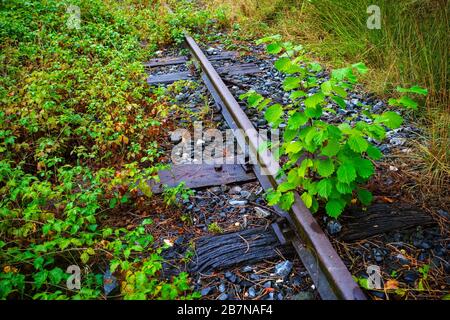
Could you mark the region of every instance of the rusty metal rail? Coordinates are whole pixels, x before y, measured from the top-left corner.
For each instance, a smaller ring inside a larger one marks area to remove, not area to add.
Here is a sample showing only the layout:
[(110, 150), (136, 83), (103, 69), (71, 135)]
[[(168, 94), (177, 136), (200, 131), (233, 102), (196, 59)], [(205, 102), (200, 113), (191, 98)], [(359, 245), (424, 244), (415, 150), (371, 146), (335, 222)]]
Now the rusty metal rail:
[[(305, 206), (297, 193), (295, 193), (295, 201), (291, 210), (287, 213), (277, 209), (281, 216), (288, 221), (294, 235), (289, 239), (299, 255), (302, 261), (312, 278), (322, 299), (366, 300), (365, 295), (353, 279), (350, 273), (311, 213)], [(270, 152), (258, 152), (258, 133), (240, 106), (215, 69), (192, 37), (185, 35), (185, 41), (187, 46), (198, 63), (203, 73), (202, 77), (216, 102), (220, 106), (225, 119), (232, 129), (242, 129), (236, 133), (236, 139), (243, 150), (248, 146), (250, 155), (257, 159), (260, 168), (255, 168), (255, 173), (265, 191), (271, 188), (275, 189), (281, 181), (277, 180), (274, 174), (263, 174), (263, 170), (270, 167), (275, 161)]]

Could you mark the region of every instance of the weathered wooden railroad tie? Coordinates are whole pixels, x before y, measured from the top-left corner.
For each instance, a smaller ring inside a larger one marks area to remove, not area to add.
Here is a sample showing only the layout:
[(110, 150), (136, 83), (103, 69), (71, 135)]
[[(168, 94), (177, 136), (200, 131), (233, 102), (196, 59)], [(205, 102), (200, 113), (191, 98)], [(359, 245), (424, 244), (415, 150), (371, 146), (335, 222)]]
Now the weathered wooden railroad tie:
[[(188, 268), (192, 272), (204, 272), (213, 270), (224, 269), (244, 263), (252, 263), (280, 256), (290, 255), (296, 252), (310, 275), (322, 299), (334, 299), (365, 300), (366, 298), (315, 219), (300, 199), (299, 195), (295, 193), (295, 202), (290, 211), (285, 212), (276, 207), (274, 208), (280, 217), (268, 228), (251, 229), (217, 236), (208, 236), (198, 239), (195, 244), (196, 256)], [(256, 64), (248, 64), (236, 63), (237, 52), (225, 52), (207, 57), (192, 38), (186, 34), (185, 39), (186, 45), (191, 53), (191, 57), (183, 56), (154, 59), (144, 65), (150, 68), (172, 65), (187, 64), (192, 57), (201, 73), (189, 71), (150, 75), (147, 81), (150, 85), (166, 84), (181, 80), (201, 78), (207, 87), (214, 101), (231, 129), (243, 129), (236, 132), (236, 139), (242, 150), (248, 150), (251, 156), (258, 160), (258, 165), (252, 166), (250, 171), (248, 164), (222, 165), (218, 171), (217, 166), (189, 164), (173, 166), (170, 170), (160, 173), (161, 182), (157, 184), (153, 183), (152, 188), (155, 193), (162, 192), (162, 184), (173, 186), (184, 180), (187, 187), (194, 189), (233, 183), (241, 183), (257, 179), (265, 190), (276, 187), (281, 182), (274, 175), (264, 174), (261, 168), (267, 168), (274, 160), (270, 152), (259, 153), (256, 130), (223, 81), (227, 75), (257, 73), (261, 71)], [(350, 219), (341, 232), (341, 239), (351, 241), (393, 230), (401, 226), (410, 226), (431, 223), (429, 217), (422, 212), (412, 208), (393, 208), (382, 204), (371, 207), (367, 213), (353, 209), (353, 215), (362, 217), (359, 219)], [(210, 62), (216, 60), (228, 60), (232, 62), (216, 70)]]

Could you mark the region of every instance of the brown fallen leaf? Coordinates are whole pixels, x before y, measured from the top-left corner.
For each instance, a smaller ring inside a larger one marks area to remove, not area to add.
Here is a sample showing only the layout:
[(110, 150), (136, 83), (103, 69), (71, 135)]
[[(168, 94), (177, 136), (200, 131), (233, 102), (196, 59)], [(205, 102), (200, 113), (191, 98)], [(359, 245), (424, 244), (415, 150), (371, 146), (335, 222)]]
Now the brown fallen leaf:
[(399, 283), (398, 281), (394, 279), (391, 279), (387, 281), (384, 286), (385, 290), (394, 290), (398, 289), (399, 285)]
[(386, 203), (391, 203), (395, 202), (395, 200), (391, 198), (384, 196), (380, 198), (382, 199), (381, 200)]

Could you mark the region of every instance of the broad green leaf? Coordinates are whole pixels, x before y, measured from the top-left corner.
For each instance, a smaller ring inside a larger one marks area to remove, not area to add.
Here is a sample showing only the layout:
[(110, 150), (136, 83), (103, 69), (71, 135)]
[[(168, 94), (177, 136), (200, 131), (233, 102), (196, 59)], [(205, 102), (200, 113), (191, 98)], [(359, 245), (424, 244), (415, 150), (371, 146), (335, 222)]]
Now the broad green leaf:
[(344, 163), (339, 166), (339, 167), (337, 171), (337, 177), (340, 182), (346, 183), (350, 183), (356, 179), (356, 170), (354, 166), (352, 164), (348, 163)]
[(324, 94), (327, 95), (331, 94), (333, 87), (331, 81), (326, 81), (321, 84), (321, 89)]
[(296, 188), (296, 185), (290, 182), (286, 181), (285, 181), (278, 186), (277, 191), (284, 193), (285, 192), (292, 190)]
[(309, 69), (313, 72), (319, 72), (323, 69), (322, 68), (320, 64), (316, 62), (313, 62), (309, 64)]
[(418, 105), (418, 103), (414, 100), (406, 96), (402, 96), (398, 101), (401, 105), (407, 108), (413, 109), (417, 109)]
[(283, 114), (283, 109), (281, 105), (279, 104), (274, 104), (267, 109), (265, 113), (265, 119), (270, 123), (275, 124), (280, 121), (281, 118)]
[(351, 66), (356, 69), (359, 73), (364, 74), (368, 72), (368, 69), (364, 63), (360, 62), (358, 63), (356, 63)]
[(346, 104), (344, 99), (338, 96), (333, 96), (332, 99), (333, 100), (343, 109), (347, 108), (346, 107)]
[(281, 197), (281, 192), (276, 191), (272, 191), (268, 193), (266, 199), (267, 197), (268, 204), (271, 206), (276, 205), (279, 201)]
[(298, 134), (298, 130), (293, 130), (289, 128), (286, 129), (283, 135), (284, 139), (285, 142), (289, 142), (293, 140)]
[(86, 264), (89, 260), (89, 256), (87, 252), (83, 252), (80, 256), (82, 263)]
[(353, 190), (351, 186), (349, 184), (340, 182), (337, 182), (336, 187), (337, 191), (342, 194), (351, 194)]
[(291, 64), (291, 60), (288, 58), (279, 58), (274, 64), (275, 68), (279, 71), (282, 72)]
[(380, 116), (376, 118), (375, 122), (379, 122), (383, 123), (387, 128), (394, 129), (400, 127), (400, 126), (403, 122), (403, 118), (395, 112), (391, 111), (386, 111)]
[(347, 142), (350, 148), (351, 149), (356, 152), (359, 153), (365, 152), (366, 151), (368, 147), (368, 143), (367, 140), (362, 137), (362, 136), (354, 134), (355, 135), (350, 136)]
[(319, 181), (317, 185), (317, 191), (320, 196), (327, 199), (330, 194), (331, 194), (333, 187), (332, 181), (329, 179), (323, 179)]
[(317, 171), (321, 177), (328, 177), (332, 175), (335, 170), (335, 167), (333, 161), (334, 160), (328, 159), (324, 160), (318, 160), (317, 165)]
[(366, 179), (373, 175), (375, 170), (373, 165), (371, 161), (366, 159), (360, 158), (354, 158), (353, 161), (356, 168), (356, 170), (359, 176)]
[(428, 90), (419, 86), (415, 85), (408, 89), (409, 88), (403, 88), (399, 86), (398, 85), (396, 89), (398, 92), (405, 93), (413, 93), (417, 94), (426, 95), (428, 94)]
[(277, 54), (281, 52), (283, 48), (279, 43), (272, 43), (268, 45), (266, 49), (269, 54)]
[(276, 41), (280, 41), (282, 40), (282, 36), (280, 34), (276, 34), (274, 35), (273, 35), (261, 38), (256, 41), (257, 46), (258, 45), (264, 43), (272, 42)]
[(323, 142), (325, 137), (324, 132), (322, 129), (316, 130), (316, 128), (314, 128), (308, 132), (305, 138), (305, 143), (309, 145), (313, 142), (318, 145), (319, 145)]
[(346, 204), (344, 200), (340, 199), (332, 199), (328, 201), (325, 208), (327, 213), (330, 217), (337, 218), (340, 216), (344, 209)]
[(46, 281), (48, 276), (48, 270), (43, 270), (33, 274), (34, 284), (38, 290)]
[(296, 90), (298, 91), (293, 91), (290, 95), (290, 99), (293, 100), (299, 99), (299, 98), (307, 96), (307, 95), (304, 91), (300, 90)]
[(341, 139), (342, 135), (341, 129), (333, 125), (328, 125), (327, 128), (328, 135), (329, 137), (334, 139), (338, 141)]
[(289, 210), (294, 202), (294, 193), (292, 192), (287, 192), (281, 196), (279, 203), (281, 209), (286, 210), (286, 211)]
[(347, 91), (346, 93), (345, 89), (338, 85), (333, 85), (332, 88), (332, 90), (339, 96), (336, 98), (340, 98), (342, 99), (343, 103), (343, 107), (345, 108), (346, 106), (345, 102), (342, 98), (344, 98), (347, 96)]
[(285, 150), (286, 150), (286, 153), (297, 153), (302, 150), (302, 146), (301, 142), (297, 141), (293, 141), (289, 143), (288, 143)]
[(301, 198), (303, 202), (307, 208), (310, 208), (312, 204), (312, 197), (308, 192), (304, 192), (301, 196)]
[(292, 130), (295, 130), (299, 128), (307, 123), (308, 119), (303, 112), (299, 112), (297, 111), (289, 117), (288, 124), (288, 128)]
[(247, 98), (247, 102), (249, 106), (253, 107), (257, 107), (259, 103), (263, 101), (264, 99), (264, 97), (262, 95), (255, 93), (253, 94)]
[(367, 154), (370, 158), (374, 160), (378, 160), (382, 158), (382, 152), (376, 147), (372, 145), (369, 145), (367, 149)]
[(314, 94), (307, 98), (304, 102), (306, 108), (315, 108), (315, 107), (323, 102), (325, 97), (324, 94), (319, 92), (319, 93)]
[(320, 118), (320, 117), (322, 114), (322, 107), (319, 105), (315, 106), (317, 107), (311, 108), (306, 108), (304, 112), (307, 117), (310, 118)]
[(367, 206), (368, 205), (372, 202), (373, 196), (371, 192), (367, 190), (363, 189), (359, 189), (357, 192), (358, 196), (358, 198), (361, 202), (363, 204)]
[(338, 141), (333, 139), (330, 139), (327, 144), (322, 150), (322, 154), (329, 157), (335, 156), (339, 151), (340, 149), (340, 145)]
[(309, 159), (304, 159), (301, 163), (298, 169), (298, 176), (300, 177), (304, 177), (307, 171), (307, 169), (313, 166), (313, 162), (312, 160), (308, 158)]
[(49, 272), (49, 279), (52, 284), (55, 285), (59, 284), (64, 277), (65, 276), (65, 272), (60, 268), (58, 267), (56, 267)]
[(297, 77), (286, 77), (284, 81), (283, 82), (283, 88), (285, 91), (289, 91), (297, 88), (300, 86), (301, 78)]

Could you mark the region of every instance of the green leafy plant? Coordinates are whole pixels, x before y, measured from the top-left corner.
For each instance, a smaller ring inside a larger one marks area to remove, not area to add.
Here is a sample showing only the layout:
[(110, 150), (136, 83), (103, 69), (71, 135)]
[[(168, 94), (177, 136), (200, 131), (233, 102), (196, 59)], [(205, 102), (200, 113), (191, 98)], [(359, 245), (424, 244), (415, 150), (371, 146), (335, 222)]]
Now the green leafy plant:
[(218, 234), (223, 233), (223, 231), (221, 227), (219, 226), (217, 222), (213, 222), (213, 223), (208, 224), (208, 230), (209, 232)]
[[(363, 187), (374, 173), (374, 162), (382, 157), (382, 153), (370, 140), (382, 141), (385, 137), (387, 128), (391, 129), (398, 128), (404, 120), (396, 111), (386, 111), (381, 114), (373, 114), (369, 108), (362, 111), (371, 121), (356, 121), (337, 124), (324, 122), (321, 118), (324, 111), (335, 113), (330, 104), (345, 108), (345, 99), (348, 93), (357, 83), (357, 76), (367, 72), (367, 67), (362, 63), (357, 63), (345, 68), (333, 70), (329, 79), (320, 83), (317, 74), (323, 69), (319, 64), (307, 58), (301, 46), (296, 46), (289, 42), (282, 42), (279, 35), (261, 39), (258, 43), (268, 43), (267, 48), (268, 53), (279, 55), (279, 59), (274, 63), (275, 68), (286, 75), (282, 88), (290, 94), (290, 104), (283, 106), (253, 91), (241, 95), (240, 99), (245, 99), (250, 106), (264, 112), (265, 119), (275, 128), (284, 122), (285, 128), (279, 154), (286, 158), (279, 176), (286, 180), (266, 195), (269, 205), (278, 205), (285, 210), (289, 209), (294, 201), (293, 190), (299, 190), (304, 204), (315, 213), (323, 202), (327, 214), (334, 218), (339, 217), (347, 205), (355, 197), (364, 205), (369, 205), (373, 197), (371, 192)], [(309, 95), (305, 92), (314, 88), (314, 93)]]
[(166, 184), (163, 188), (163, 193), (164, 201), (168, 207), (174, 205), (179, 206), (183, 200), (188, 200), (190, 196), (194, 195), (194, 191), (190, 189), (185, 187), (186, 183), (183, 181), (184, 182), (180, 182), (177, 186), (173, 187), (168, 187)]

